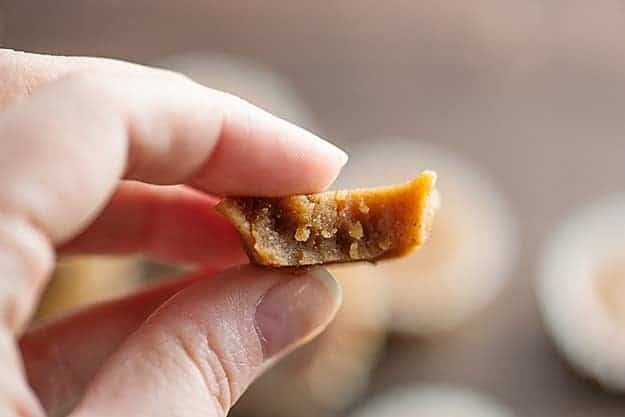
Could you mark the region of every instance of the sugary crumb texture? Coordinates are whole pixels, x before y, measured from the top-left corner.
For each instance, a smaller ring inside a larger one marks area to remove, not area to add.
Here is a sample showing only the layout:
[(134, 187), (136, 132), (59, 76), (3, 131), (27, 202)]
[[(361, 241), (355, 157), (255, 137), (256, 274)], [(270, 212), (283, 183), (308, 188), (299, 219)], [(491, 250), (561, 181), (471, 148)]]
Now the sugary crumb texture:
[(261, 265), (275, 267), (291, 267), (359, 261), (375, 261), (403, 255), (421, 246), (429, 235), (434, 214), (439, 204), (438, 194), (435, 189), (436, 175), (430, 171), (426, 171), (405, 184), (385, 187), (326, 192), (315, 194), (273, 198), (242, 197), (224, 198), (216, 209), (227, 217), (238, 230), (252, 262)]

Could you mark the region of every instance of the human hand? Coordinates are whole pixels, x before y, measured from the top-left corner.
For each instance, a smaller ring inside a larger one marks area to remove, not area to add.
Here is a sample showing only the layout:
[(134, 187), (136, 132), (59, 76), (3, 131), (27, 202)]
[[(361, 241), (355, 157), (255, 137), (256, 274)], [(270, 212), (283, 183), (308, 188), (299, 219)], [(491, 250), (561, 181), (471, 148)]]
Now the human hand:
[[(347, 158), (342, 151), (312, 135), (230, 95), (202, 87), (181, 76), (168, 72), (105, 59), (53, 57), (0, 50), (0, 317), (0, 416), (62, 415), (71, 411), (71, 416), (224, 416), (250, 383), (272, 362), (320, 332), (329, 323), (340, 303), (340, 291), (335, 281), (323, 270), (290, 278), (277, 271), (236, 265), (245, 261), (235, 230), (214, 211), (215, 195), (280, 195), (321, 191), (334, 179)], [(27, 332), (22, 330), (52, 269), (56, 253), (127, 253), (140, 251), (161, 258), (210, 266), (185, 278), (115, 301), (98, 305)]]

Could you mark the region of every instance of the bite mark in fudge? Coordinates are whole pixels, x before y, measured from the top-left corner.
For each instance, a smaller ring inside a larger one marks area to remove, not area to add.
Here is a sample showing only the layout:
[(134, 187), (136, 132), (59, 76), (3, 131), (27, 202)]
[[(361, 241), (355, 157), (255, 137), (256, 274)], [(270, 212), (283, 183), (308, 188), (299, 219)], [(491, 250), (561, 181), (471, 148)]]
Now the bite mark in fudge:
[(218, 204), (217, 210), (229, 219), (240, 233), (247, 252), (253, 262), (260, 265), (275, 267), (288, 267), (359, 261), (375, 261), (403, 255), (421, 246), (429, 235), (434, 214), (439, 203), (435, 187), (436, 175), (430, 171), (426, 171), (409, 182), (393, 186), (342, 191), (331, 191), (315, 194), (273, 198), (247, 197), (227, 197)]

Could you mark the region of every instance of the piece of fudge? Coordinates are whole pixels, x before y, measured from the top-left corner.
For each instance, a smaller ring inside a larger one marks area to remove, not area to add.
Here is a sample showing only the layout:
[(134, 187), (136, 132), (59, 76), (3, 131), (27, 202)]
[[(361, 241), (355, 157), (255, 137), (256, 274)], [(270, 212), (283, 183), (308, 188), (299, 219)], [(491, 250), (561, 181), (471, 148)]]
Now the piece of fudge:
[(247, 197), (227, 197), (218, 204), (217, 210), (229, 219), (240, 233), (246, 250), (252, 262), (261, 265), (275, 267), (291, 267), (359, 261), (374, 261), (403, 255), (422, 245), (429, 235), (434, 214), (439, 204), (438, 194), (435, 189), (436, 175), (430, 171), (426, 171), (407, 183), (385, 187), (324, 192), (315, 194), (273, 198)]

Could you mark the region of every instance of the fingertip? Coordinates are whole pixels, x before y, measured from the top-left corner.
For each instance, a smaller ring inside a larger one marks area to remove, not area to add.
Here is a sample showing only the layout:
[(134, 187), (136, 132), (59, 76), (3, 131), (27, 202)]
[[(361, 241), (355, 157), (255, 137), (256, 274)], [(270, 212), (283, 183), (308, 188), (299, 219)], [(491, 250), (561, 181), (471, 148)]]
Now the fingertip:
[(338, 163), (339, 168), (341, 168), (345, 166), (349, 160), (349, 155), (342, 149), (336, 145), (328, 141), (321, 139), (323, 141), (327, 144), (332, 148), (332, 151), (336, 156)]
[(319, 192), (328, 187), (334, 180), (347, 160), (346, 153), (334, 145), (311, 132), (271, 114), (262, 109), (239, 98), (223, 94), (217, 95), (226, 110), (218, 140), (208, 161), (197, 171), (192, 180), (192, 186), (221, 195), (251, 195), (265, 197), (272, 197)]
[(348, 154), (333, 144), (318, 137), (317, 140), (322, 143), (318, 146), (325, 149), (320, 153), (324, 166), (318, 170), (319, 183), (303, 193), (318, 192), (325, 190), (337, 179), (342, 169), (348, 163)]
[(319, 154), (324, 156), (336, 169), (338, 171), (347, 164), (349, 157), (345, 151), (330, 141), (325, 139), (310, 131), (298, 127), (301, 131), (306, 132), (311, 142), (314, 143)]
[(295, 173), (294, 178), (299, 178), (302, 182), (301, 190), (294, 193), (309, 193), (323, 191), (335, 181), (342, 169), (347, 163), (349, 158), (347, 153), (336, 145), (312, 132), (296, 126), (292, 125), (295, 129), (297, 134), (302, 140), (291, 152), (302, 154), (301, 166), (295, 166)]
[(341, 291), (336, 281), (325, 269), (318, 269), (298, 275), (278, 270), (271, 270), (271, 274), (278, 280), (275, 285), (271, 286), (261, 298), (255, 310), (255, 324), (263, 349), (264, 359), (270, 363), (299, 346), (305, 343), (323, 331), (334, 317), (341, 303)]

